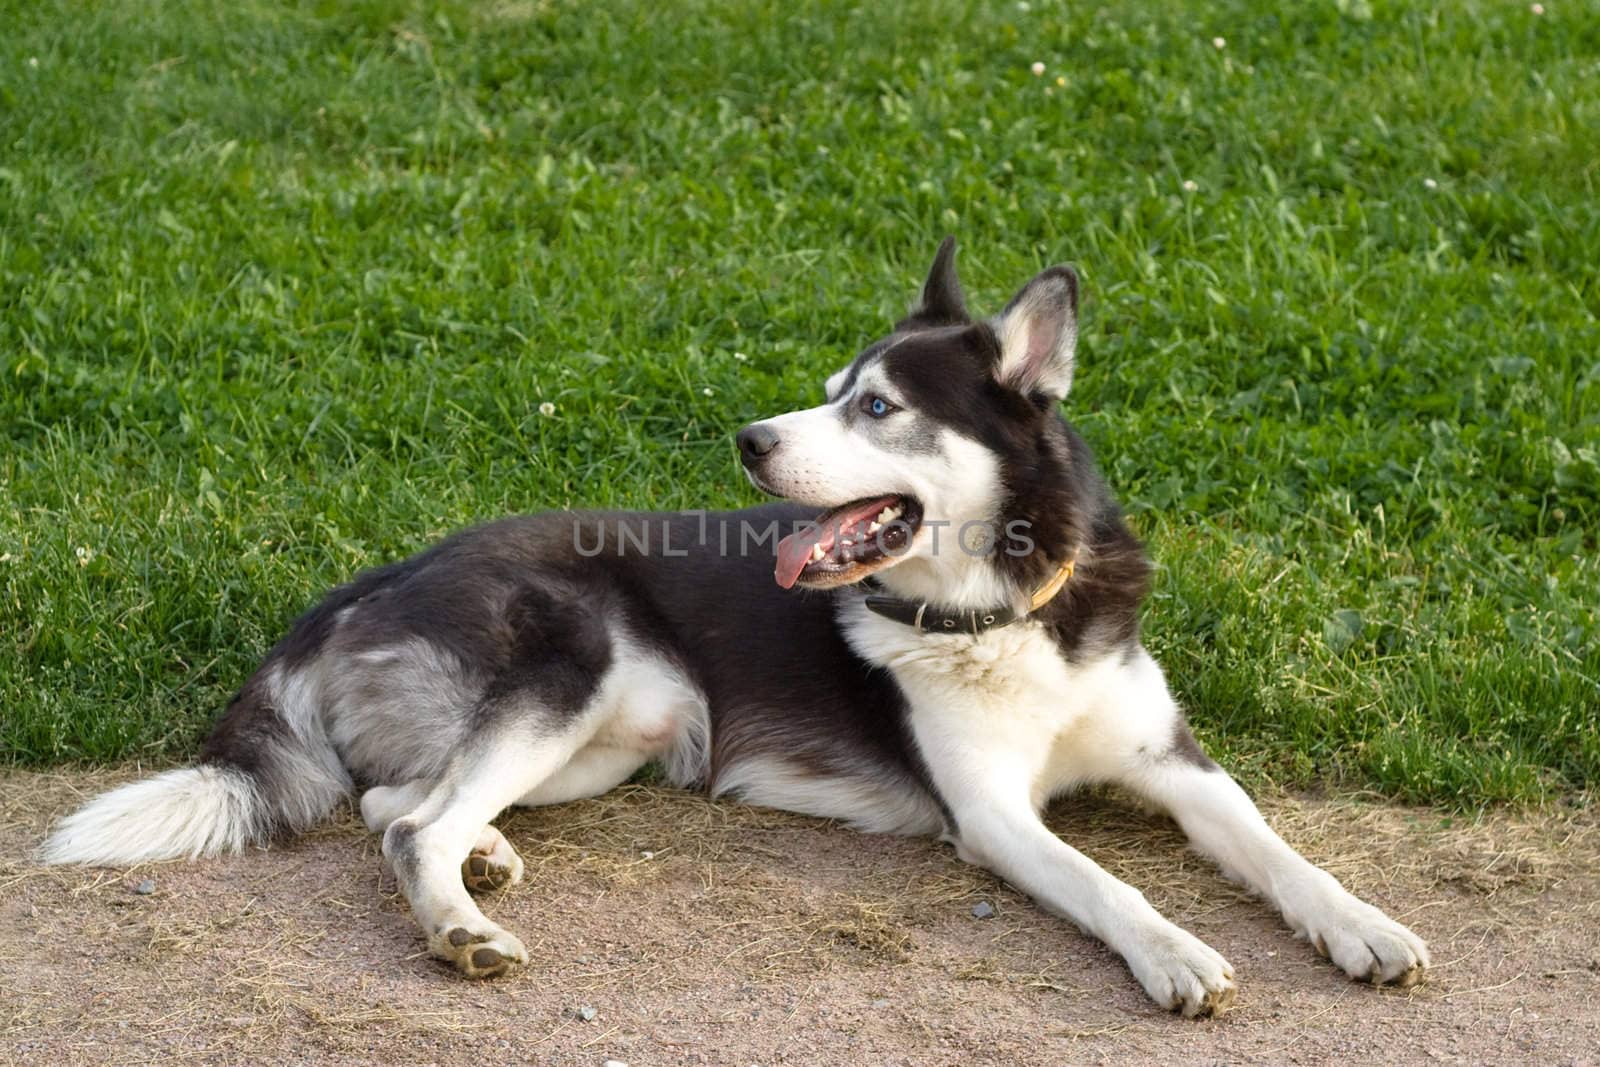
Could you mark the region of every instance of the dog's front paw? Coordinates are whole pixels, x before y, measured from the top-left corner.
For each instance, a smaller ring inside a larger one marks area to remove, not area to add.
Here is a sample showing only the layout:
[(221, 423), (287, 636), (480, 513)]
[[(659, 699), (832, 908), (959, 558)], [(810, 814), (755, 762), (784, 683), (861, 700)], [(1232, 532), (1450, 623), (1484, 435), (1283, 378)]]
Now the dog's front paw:
[(1390, 918), (1379, 909), (1347, 894), (1306, 916), (1304, 934), (1324, 957), (1329, 958), (1353, 979), (1408, 987), (1422, 980), (1430, 963), (1429, 953), (1425, 942), (1406, 927)]
[(1219, 1016), (1231, 1006), (1235, 993), (1232, 967), (1220, 954), (1181, 928), (1170, 924), (1151, 932), (1136, 949), (1126, 957), (1131, 970), (1152, 999), (1169, 1010), (1180, 1011), (1186, 1017)]
[(528, 961), (527, 951), (517, 937), (489, 922), (481, 930), (463, 926), (450, 926), (432, 935), (429, 940), (429, 949), (434, 956), (451, 962), (466, 976), (476, 978), (498, 978)]

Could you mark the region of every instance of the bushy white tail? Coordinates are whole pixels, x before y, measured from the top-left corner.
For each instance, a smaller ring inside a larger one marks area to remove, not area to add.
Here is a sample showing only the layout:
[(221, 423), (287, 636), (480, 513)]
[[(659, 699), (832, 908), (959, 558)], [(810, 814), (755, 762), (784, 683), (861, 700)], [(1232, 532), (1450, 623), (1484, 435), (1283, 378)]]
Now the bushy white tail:
[(169, 771), (107, 792), (60, 822), (40, 850), (40, 861), (49, 864), (119, 865), (148, 861), (198, 857), (238, 851), (261, 836), (269, 817), (253, 779), (241, 770), (227, 766), (203, 765)]

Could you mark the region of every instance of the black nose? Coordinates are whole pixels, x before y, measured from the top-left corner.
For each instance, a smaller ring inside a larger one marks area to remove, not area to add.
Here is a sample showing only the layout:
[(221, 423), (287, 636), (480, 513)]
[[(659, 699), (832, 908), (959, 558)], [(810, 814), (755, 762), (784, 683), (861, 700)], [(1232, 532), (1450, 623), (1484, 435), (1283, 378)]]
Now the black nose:
[(762, 423), (756, 423), (742, 429), (737, 435), (736, 439), (744, 466), (752, 466), (759, 462), (779, 444), (779, 438), (775, 432)]

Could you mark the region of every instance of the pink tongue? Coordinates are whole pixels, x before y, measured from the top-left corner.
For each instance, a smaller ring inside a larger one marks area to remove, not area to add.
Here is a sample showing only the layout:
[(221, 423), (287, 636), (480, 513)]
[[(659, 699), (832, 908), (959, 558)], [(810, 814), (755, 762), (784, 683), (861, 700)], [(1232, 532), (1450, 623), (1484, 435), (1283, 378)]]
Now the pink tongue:
[(864, 520), (869, 520), (897, 500), (895, 496), (882, 498), (836, 509), (820, 516), (812, 526), (798, 531), (782, 539), (777, 546), (774, 577), (780, 588), (791, 589), (810, 560), (815, 546), (821, 544), (825, 551), (832, 548), (836, 535)]
[(800, 530), (782, 539), (777, 547), (776, 562), (774, 576), (778, 585), (785, 590), (792, 588), (811, 557), (813, 547), (817, 542), (814, 530)]

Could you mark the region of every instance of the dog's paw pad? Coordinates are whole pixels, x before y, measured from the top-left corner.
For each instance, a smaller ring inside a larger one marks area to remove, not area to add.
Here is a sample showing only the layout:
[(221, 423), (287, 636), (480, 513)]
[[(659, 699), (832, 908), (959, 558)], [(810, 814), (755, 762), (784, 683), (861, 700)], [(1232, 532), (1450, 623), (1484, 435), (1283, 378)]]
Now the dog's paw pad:
[(498, 978), (527, 961), (527, 953), (518, 938), (496, 927), (486, 931), (474, 931), (464, 926), (455, 926), (433, 937), (431, 947), (435, 956), (453, 963), (465, 976), (476, 978)]
[(487, 827), (462, 865), (461, 872), (464, 885), (470, 892), (481, 893), (500, 891), (520, 881), (524, 873), (524, 863), (503, 836), (492, 827)]
[(520, 879), (521, 871), (507, 864), (497, 863), (489, 856), (472, 853), (462, 865), (462, 877), (466, 888), (473, 893), (485, 893), (503, 890)]

